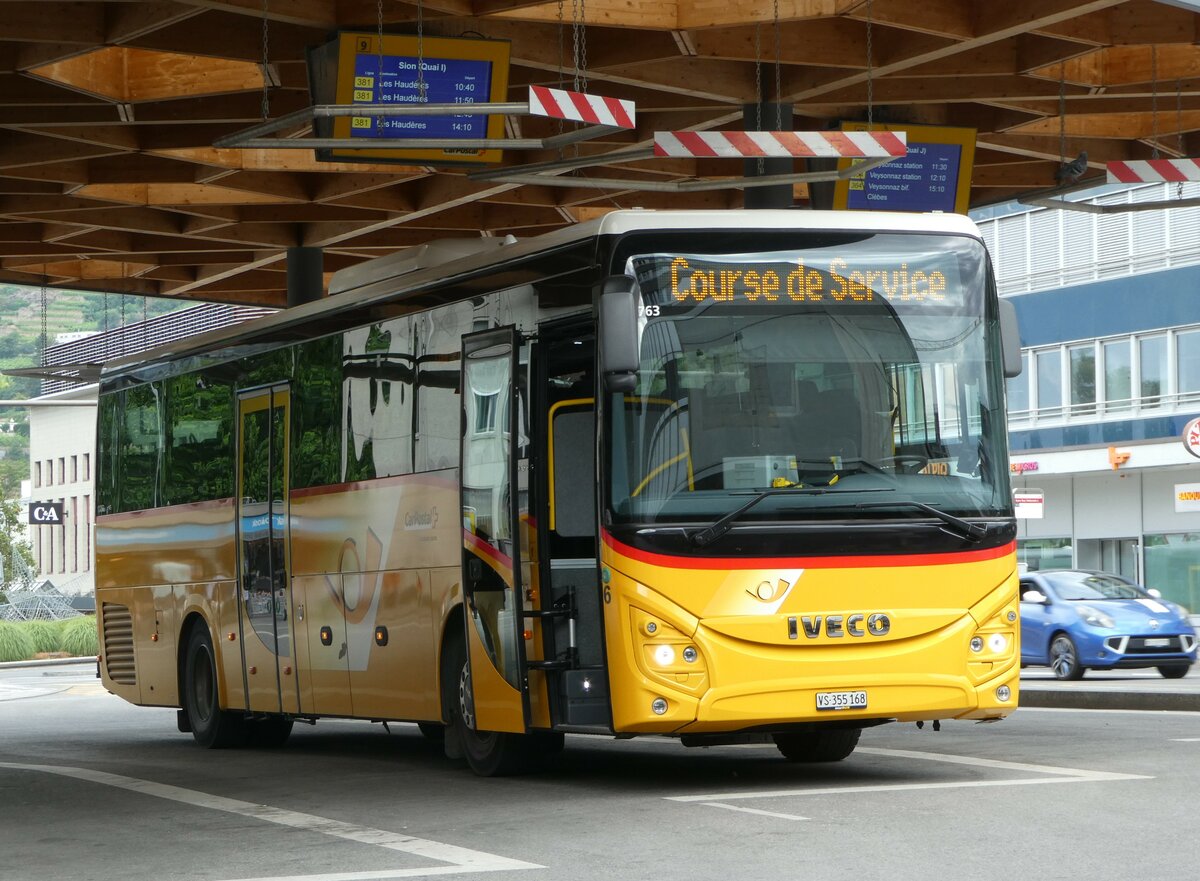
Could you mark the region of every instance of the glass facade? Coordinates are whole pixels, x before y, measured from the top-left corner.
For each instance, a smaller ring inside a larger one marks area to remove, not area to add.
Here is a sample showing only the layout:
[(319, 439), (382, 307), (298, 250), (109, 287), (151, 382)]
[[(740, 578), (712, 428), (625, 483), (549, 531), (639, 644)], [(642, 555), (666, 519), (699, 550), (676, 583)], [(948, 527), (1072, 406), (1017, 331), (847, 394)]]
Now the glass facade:
[(1159, 590), (1165, 599), (1182, 605), (1194, 614), (1200, 613), (1200, 532), (1146, 535), (1144, 539), (1144, 586)]
[(1019, 540), (1017, 548), (1018, 564), (1022, 571), (1036, 571), (1072, 568), (1072, 540), (1068, 537), (1059, 538), (1027, 539)]

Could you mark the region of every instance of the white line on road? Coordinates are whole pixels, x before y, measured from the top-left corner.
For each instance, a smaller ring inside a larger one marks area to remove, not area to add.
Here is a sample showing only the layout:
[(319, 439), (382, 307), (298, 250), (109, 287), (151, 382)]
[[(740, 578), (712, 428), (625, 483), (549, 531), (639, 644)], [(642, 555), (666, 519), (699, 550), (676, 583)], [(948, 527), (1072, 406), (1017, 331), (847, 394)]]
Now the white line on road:
[(1171, 740), (1174, 742), (1184, 742), (1186, 743), (1191, 742), (1200, 742), (1200, 738), (1175, 738)]
[(725, 804), (718, 802), (701, 802), (705, 806), (719, 808), (752, 814), (796, 821), (802, 821), (810, 818), (801, 816), (768, 811)]
[(0, 763), (0, 768), (39, 772), (73, 778), (203, 808), (221, 811), (283, 826), (375, 846), (449, 864), (439, 867), (330, 875), (289, 876), (307, 881), (353, 881), (357, 879), (414, 877), (460, 873), (546, 868), (539, 865), (457, 846), (321, 817), (214, 795), (165, 784), (83, 768), (10, 763)]
[(1047, 775), (1042, 777), (992, 780), (873, 785), (780, 790), (746, 791), (667, 797), (670, 801), (703, 803), (736, 800), (805, 796), (981, 787), (1151, 779), (1146, 776), (1010, 762), (988, 759), (900, 750), (873, 748), (859, 748), (856, 752), (891, 757), (925, 760)]

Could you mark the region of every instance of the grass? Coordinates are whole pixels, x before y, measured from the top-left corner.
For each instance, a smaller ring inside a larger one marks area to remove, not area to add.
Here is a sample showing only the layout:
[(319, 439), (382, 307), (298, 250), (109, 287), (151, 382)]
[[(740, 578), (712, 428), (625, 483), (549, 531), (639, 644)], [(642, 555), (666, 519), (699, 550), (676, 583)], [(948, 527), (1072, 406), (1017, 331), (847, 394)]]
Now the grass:
[(36, 651), (36, 647), (28, 628), (17, 622), (0, 621), (0, 662), (28, 660), (33, 657)]
[(99, 644), (97, 630), (97, 619), (89, 614), (68, 620), (63, 627), (59, 650), (74, 656), (90, 656), (99, 654)]
[(60, 651), (63, 628), (65, 622), (53, 621), (40, 621), (29, 621), (23, 624), (34, 644), (36, 653), (52, 653)]

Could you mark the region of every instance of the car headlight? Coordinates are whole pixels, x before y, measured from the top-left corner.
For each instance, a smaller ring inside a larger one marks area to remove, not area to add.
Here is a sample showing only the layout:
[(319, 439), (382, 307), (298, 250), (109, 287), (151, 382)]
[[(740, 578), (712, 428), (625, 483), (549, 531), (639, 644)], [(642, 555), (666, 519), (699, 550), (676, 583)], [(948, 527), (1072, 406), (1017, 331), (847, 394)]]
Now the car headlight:
[(1100, 610), (1092, 606), (1086, 605), (1080, 605), (1075, 608), (1077, 612), (1084, 622), (1092, 626), (1104, 628), (1112, 628), (1116, 625), (1114, 619)]

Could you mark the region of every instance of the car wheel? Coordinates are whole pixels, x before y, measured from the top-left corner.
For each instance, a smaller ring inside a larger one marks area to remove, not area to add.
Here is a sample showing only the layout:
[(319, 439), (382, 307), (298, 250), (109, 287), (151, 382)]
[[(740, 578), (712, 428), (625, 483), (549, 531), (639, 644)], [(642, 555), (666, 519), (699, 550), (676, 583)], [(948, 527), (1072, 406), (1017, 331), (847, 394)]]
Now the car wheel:
[(1085, 668), (1080, 664), (1079, 654), (1073, 641), (1066, 633), (1060, 633), (1053, 640), (1050, 647), (1050, 665), (1056, 678), (1060, 680), (1078, 680), (1082, 678)]
[(1184, 677), (1188, 674), (1190, 667), (1187, 665), (1165, 665), (1156, 667), (1158, 671), (1163, 678), (1170, 679), (1179, 679)]

